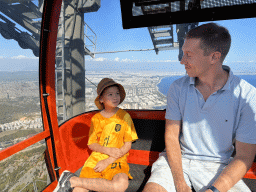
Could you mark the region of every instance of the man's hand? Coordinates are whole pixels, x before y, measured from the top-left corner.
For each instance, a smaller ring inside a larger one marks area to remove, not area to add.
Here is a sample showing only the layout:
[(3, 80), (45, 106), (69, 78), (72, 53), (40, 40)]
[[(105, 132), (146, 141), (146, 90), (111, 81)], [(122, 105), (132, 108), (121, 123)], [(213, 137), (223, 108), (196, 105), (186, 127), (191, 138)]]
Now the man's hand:
[(124, 155), (121, 149), (117, 148), (108, 148), (107, 156), (108, 155), (111, 157), (117, 158), (117, 159), (123, 156)]
[(107, 160), (105, 159), (100, 161), (99, 161), (94, 168), (93, 168), (95, 172), (101, 172), (105, 170), (108, 166), (109, 164)]

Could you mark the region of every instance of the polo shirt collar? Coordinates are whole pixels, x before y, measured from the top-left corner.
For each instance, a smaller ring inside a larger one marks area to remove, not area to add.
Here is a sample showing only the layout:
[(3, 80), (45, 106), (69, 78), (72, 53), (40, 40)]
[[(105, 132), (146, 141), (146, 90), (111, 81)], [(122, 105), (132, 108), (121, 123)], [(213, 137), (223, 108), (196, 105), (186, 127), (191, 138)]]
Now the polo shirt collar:
[[(233, 78), (233, 72), (229, 69), (231, 68), (225, 65), (222, 65), (222, 68), (229, 73), (229, 75), (228, 79), (226, 83), (222, 88), (221, 90), (230, 90), (230, 85), (231, 81)], [(190, 85), (195, 85), (195, 77), (190, 77)]]

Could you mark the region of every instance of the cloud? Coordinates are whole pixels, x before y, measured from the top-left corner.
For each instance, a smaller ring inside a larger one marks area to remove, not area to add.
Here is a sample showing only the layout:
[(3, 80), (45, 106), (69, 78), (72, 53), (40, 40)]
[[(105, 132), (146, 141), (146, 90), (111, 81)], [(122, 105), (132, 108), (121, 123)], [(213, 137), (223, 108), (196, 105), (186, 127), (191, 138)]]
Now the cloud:
[(25, 59), (29, 58), (23, 55), (18, 55), (20, 56), (14, 56), (10, 58), (12, 59)]
[(4, 56), (0, 56), (0, 59), (6, 58)]
[(127, 59), (122, 59), (121, 62), (129, 62), (134, 61), (136, 60), (132, 60), (125, 58)]
[(102, 62), (105, 61), (120, 62), (130, 62), (134, 63), (137, 62), (135, 63), (140, 62), (147, 62), (147, 63), (151, 62), (155, 63), (153, 62), (168, 62), (166, 63), (170, 62), (168, 63), (173, 62), (178, 62), (180, 61), (173, 59), (175, 60), (155, 60), (139, 59), (128, 59), (130, 58), (121, 59), (118, 57), (117, 57), (113, 59), (100, 57), (98, 58), (90, 59), (92, 58), (84, 59), (87, 61), (98, 61)]
[(118, 61), (116, 62), (120, 61), (120, 58), (117, 57), (113, 60), (116, 61)]
[(180, 62), (177, 60), (161, 60), (163, 61), (159, 61), (162, 62)]
[(12, 59), (39, 59), (39, 57), (29, 57), (22, 55), (17, 55), (19, 56), (14, 56), (10, 58)]
[(93, 59), (95, 61), (104, 61), (108, 59), (101, 57)]

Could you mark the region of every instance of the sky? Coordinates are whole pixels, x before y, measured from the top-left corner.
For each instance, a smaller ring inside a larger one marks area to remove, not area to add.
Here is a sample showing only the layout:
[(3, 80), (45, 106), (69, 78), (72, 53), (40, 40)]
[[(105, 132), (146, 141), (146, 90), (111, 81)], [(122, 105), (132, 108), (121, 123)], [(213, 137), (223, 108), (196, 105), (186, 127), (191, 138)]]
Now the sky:
[[(85, 21), (93, 30), (97, 36), (97, 47), (96, 52), (116, 51), (127, 50), (148, 49), (152, 49), (153, 45), (147, 28), (128, 29), (124, 30), (122, 26), (121, 9), (119, 0), (101, 0), (101, 7), (97, 12), (87, 13), (84, 14)], [(92, 70), (92, 66), (96, 66), (96, 70), (102, 66), (109, 66), (109, 68), (118, 66), (125, 70), (128, 65), (130, 70), (136, 70), (137, 68), (143, 70), (155, 69), (162, 70), (184, 71), (184, 66), (179, 64), (178, 57), (178, 50), (169, 50), (167, 51), (160, 51), (158, 55), (153, 51), (129, 52), (102, 54), (96, 54), (96, 56), (93, 60), (90, 56), (85, 56), (85, 61), (86, 69)], [(232, 39), (231, 49), (224, 63), (239, 71), (249, 71), (256, 70), (255, 62), (256, 64), (256, 18), (249, 19), (244, 19), (221, 21), (216, 21), (216, 23), (226, 27), (230, 32)], [(38, 60), (29, 49), (22, 49), (15, 40), (10, 40), (4, 39), (0, 34), (0, 70), (34, 70), (38, 68)], [(177, 41), (176, 33), (174, 33), (174, 40)], [(203, 24), (208, 22), (200, 22), (199, 25)]]

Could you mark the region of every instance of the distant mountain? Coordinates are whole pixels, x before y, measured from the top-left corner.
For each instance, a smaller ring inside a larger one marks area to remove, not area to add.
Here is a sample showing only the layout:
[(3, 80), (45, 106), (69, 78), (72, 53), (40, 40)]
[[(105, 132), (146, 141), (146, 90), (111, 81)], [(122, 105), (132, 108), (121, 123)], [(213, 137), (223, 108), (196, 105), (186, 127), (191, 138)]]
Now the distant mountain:
[[(110, 70), (117, 71), (123, 71), (127, 70), (132, 71), (158, 71), (171, 72), (169, 73), (176, 72), (185, 72), (185, 67), (178, 61), (168, 61), (162, 62), (164, 61), (156, 62), (157, 61), (151, 62), (144, 62), (138, 61), (140, 62), (131, 61), (127, 60), (126, 62), (122, 61), (110, 61), (106, 60), (100, 61), (89, 60), (85, 61), (85, 66), (86, 70), (99, 70), (112, 71)], [(256, 73), (256, 62), (254, 61), (230, 61), (226, 63), (223, 64), (229, 66), (233, 72), (238, 73), (249, 74)]]
[(39, 58), (30, 58), (22, 57), (18, 57), (16, 58), (1, 58), (0, 61), (0, 71), (38, 71)]
[(173, 72), (171, 71), (180, 72), (185, 72), (185, 69), (183, 65), (182, 65), (178, 62), (169, 61), (163, 62), (140, 62), (128, 61), (124, 62), (116, 61), (110, 61), (106, 60), (104, 61), (100, 61), (86, 60), (85, 63), (85, 69), (88, 70), (103, 70), (110, 71), (108, 70), (119, 71), (127, 71), (125, 70), (134, 71), (162, 71), (169, 72), (167, 71)]
[(3, 81), (38, 81), (38, 71), (18, 71), (12, 72), (4, 71), (0, 71), (0, 82)]
[[(105, 58), (97, 58), (93, 60), (85, 58), (85, 70), (91, 71), (91, 70), (95, 71), (99, 70), (100, 71), (135, 71), (133, 72), (142, 71), (158, 71), (171, 72), (169, 73), (176, 72), (185, 72), (185, 68), (183, 64), (182, 66), (179, 61), (147, 61), (149, 62), (143, 61), (138, 61), (134, 60), (134, 61), (128, 59), (118, 60), (109, 60)], [(18, 56), (14, 58), (0, 58), (0, 71), (4, 72), (0, 74), (0, 80), (4, 78), (2, 77), (6, 71), (14, 73), (18, 71), (38, 71), (39, 59), (37, 58), (30, 58), (23, 56)], [(233, 72), (240, 73), (256, 73), (256, 61), (229, 61), (223, 64), (230, 66)], [(4, 77), (5, 79), (8, 75), (6, 74)], [(161, 60), (161, 58), (158, 59)]]

